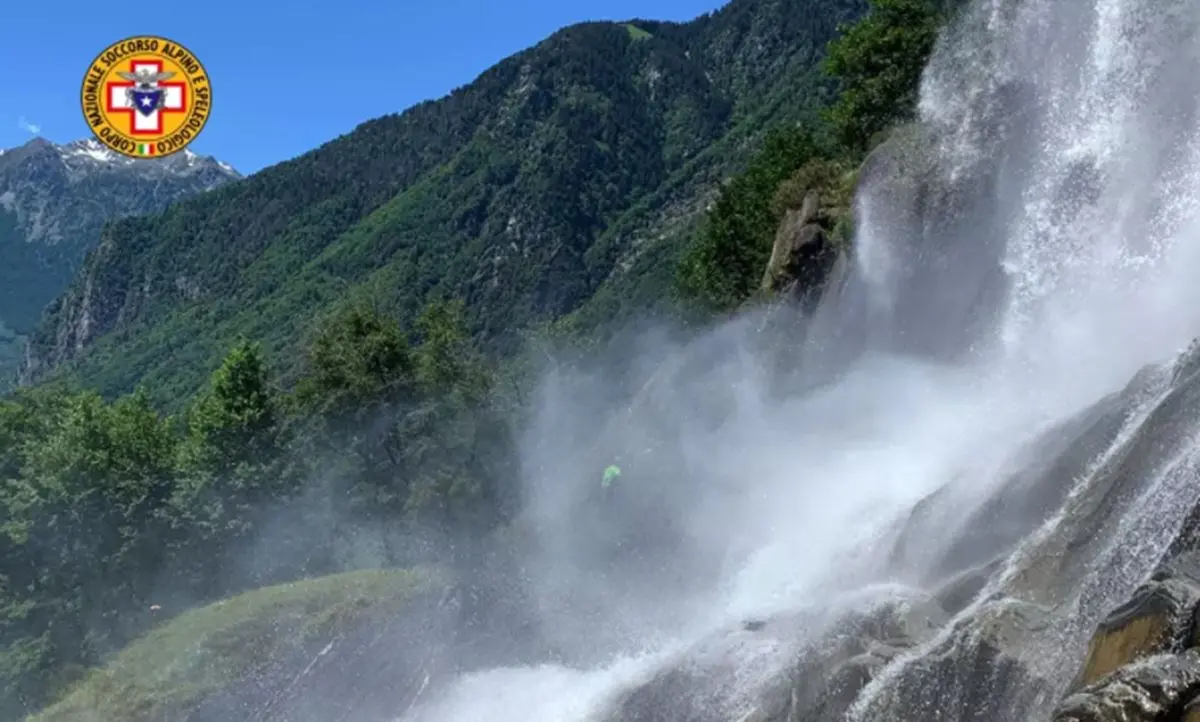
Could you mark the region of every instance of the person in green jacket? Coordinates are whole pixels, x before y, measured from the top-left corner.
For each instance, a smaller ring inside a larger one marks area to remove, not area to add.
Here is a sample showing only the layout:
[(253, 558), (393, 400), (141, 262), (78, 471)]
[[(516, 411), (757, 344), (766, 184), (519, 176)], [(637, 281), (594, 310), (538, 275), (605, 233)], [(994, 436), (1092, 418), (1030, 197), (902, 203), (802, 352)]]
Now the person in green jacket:
[(621, 475), (621, 468), (614, 462), (604, 470), (601, 482), (601, 486), (606, 494), (610, 493), (614, 483)]

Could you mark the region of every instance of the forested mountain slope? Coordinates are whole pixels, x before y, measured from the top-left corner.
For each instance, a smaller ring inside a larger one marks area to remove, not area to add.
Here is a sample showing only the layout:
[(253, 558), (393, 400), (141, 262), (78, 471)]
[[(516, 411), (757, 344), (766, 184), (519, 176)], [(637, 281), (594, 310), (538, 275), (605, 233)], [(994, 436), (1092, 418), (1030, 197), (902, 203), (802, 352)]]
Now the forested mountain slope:
[[(471, 636), (491, 637), (485, 617), (528, 641), (496, 649), (508, 659), (532, 645), (558, 654), (580, 642), (594, 655), (597, 640), (534, 635), (524, 557), (531, 547), (523, 438), (538, 404), (534, 369), (487, 351), (512, 349), (522, 327), (555, 317), (583, 331), (654, 304), (721, 314), (761, 298), (799, 297), (838, 278), (809, 251), (845, 255), (856, 172), (877, 135), (909, 121), (921, 67), (945, 18), (929, 0), (872, 0), (870, 13), (829, 45), (826, 64), (802, 1), (739, 0), (719, 13), (686, 25), (592, 24), (567, 29), (441, 101), (371, 123), (309, 154), (151, 216), (116, 222), (42, 332), (36, 354), (106, 394), (43, 383), (0, 399), (0, 717), (18, 719), (63, 698), (45, 720), (105, 711), (116, 722), (146, 722), (187, 707), (194, 722), (240, 697), (227, 683), (232, 670), (273, 669), (246, 690), (253, 702), (274, 679), (296, 687), (291, 662), (321, 654), (327, 632), (343, 639), (356, 614), (330, 596), (324, 575), (383, 568), (445, 567), (467, 585), (451, 594)], [(675, 556), (686, 505), (669, 501), (675, 489), (689, 498), (705, 481), (684, 466), (677, 443), (648, 452), (637, 434), (638, 460), (623, 461), (634, 478), (655, 479), (633, 514), (578, 534), (580, 539), (654, 527), (644, 560)], [(623, 349), (638, 371), (613, 370), (609, 391), (580, 417), (581, 452), (570, 456), (569, 478), (589, 484), (626, 444), (603, 431), (633, 418), (629, 411), (675, 383)], [(221, 673), (200, 679), (185, 665), (160, 676), (145, 673), (187, 658), (202, 639), (220, 652)], [(402, 592), (383, 576), (362, 578), (365, 598)], [(712, 388), (704, 415), (716, 420), (733, 399)], [(289, 630), (272, 619), (298, 606), (310, 614)], [(125, 647), (169, 617), (179, 620), (141, 646)], [(347, 651), (364, 667), (379, 668), (353, 641)], [(831, 104), (818, 90), (836, 83), (840, 94)], [(581, 495), (560, 518), (592, 505)], [(588, 354), (588, 362), (605, 365), (614, 354)], [(466, 304), (435, 301), (442, 294), (465, 296)], [(340, 650), (324, 663), (345, 671)], [(659, 575), (637, 560), (630, 573)], [(547, 360), (572, 367), (570, 352)], [(144, 663), (151, 646), (163, 662)], [(185, 610), (216, 603), (197, 617)]]
[(210, 189), (240, 176), (232, 168), (216, 160), (189, 153), (139, 163), (106, 151), (94, 139), (59, 145), (37, 138), (16, 149), (0, 150), (0, 389), (4, 388), (16, 373), (21, 337), (34, 329), (44, 308), (67, 287), (82, 264), (86, 253), (97, 244), (103, 223), (110, 218), (156, 212), (180, 198)]
[(507, 348), (521, 328), (574, 313), (594, 327), (662, 295), (683, 230), (691, 228), (721, 180), (740, 165), (764, 128), (812, 114), (829, 92), (816, 64), (840, 23), (863, 12), (861, 0), (740, 0), (685, 25), (643, 21), (575, 25), (500, 63), (446, 97), (366, 124), (305, 155), (155, 216), (126, 219), (107, 228), (98, 250), (34, 336), (24, 378), (31, 381), (68, 362), (76, 375), (110, 393), (145, 382), (159, 399), (180, 398), (196, 388), (238, 335), (264, 340), (273, 357), (286, 359), (317, 311), (364, 290), (407, 322), (434, 296), (463, 297), (472, 333), (493, 348)]

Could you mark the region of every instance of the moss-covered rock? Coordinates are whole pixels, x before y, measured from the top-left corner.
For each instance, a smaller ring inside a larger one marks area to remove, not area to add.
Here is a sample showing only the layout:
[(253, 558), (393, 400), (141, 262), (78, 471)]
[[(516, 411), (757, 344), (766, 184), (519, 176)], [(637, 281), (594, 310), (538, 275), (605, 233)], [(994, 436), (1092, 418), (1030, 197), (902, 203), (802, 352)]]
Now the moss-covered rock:
[(784, 297), (811, 305), (826, 288), (835, 268), (850, 245), (853, 225), (852, 210), (857, 171), (848, 169), (844, 163), (826, 158), (817, 158), (803, 165), (777, 188), (772, 203), (774, 213), (783, 218), (774, 236), (772, 252), (761, 281), (758, 296), (751, 299), (751, 303), (766, 299)]
[(841, 161), (824, 158), (818, 158), (803, 165), (778, 187), (773, 201), (776, 213), (783, 214), (788, 211), (802, 208), (809, 194), (815, 192), (820, 196), (820, 206), (811, 220), (819, 223), (831, 232), (847, 219), (851, 212), (858, 174), (857, 168), (851, 168)]
[[(341, 574), (260, 589), (185, 613), (155, 629), (116, 655), (106, 667), (94, 671), (57, 703), (28, 722), (212, 722), (236, 719), (277, 720), (328, 720), (333, 711), (345, 712), (347, 705), (373, 706), (370, 696), (379, 692), (388, 696), (421, 672), (421, 664), (398, 643), (413, 631), (425, 630), (405, 640), (417, 648), (421, 639), (440, 633), (436, 611), (448, 588), (445, 577), (432, 571), (372, 570)], [(387, 676), (392, 682), (372, 690), (372, 681)]]
[(762, 292), (783, 294), (798, 298), (804, 297), (823, 282), (836, 258), (836, 252), (825, 230), (816, 220), (821, 207), (819, 194), (815, 191), (809, 191), (801, 208), (788, 210), (776, 234), (770, 259), (760, 285)]

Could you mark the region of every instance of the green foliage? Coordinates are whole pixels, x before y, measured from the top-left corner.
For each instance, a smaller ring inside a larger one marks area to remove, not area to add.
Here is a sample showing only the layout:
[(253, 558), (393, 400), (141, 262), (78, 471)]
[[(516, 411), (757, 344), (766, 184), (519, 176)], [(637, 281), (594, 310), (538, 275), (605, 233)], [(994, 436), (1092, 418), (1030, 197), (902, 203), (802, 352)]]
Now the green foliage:
[(54, 688), (73, 676), (70, 670), (95, 661), (109, 649), (120, 610), (130, 601), (144, 599), (150, 580), (129, 573), (158, 555), (154, 516), (170, 494), (171, 462), (176, 441), (163, 420), (150, 408), (141, 392), (107, 405), (97, 394), (28, 396), (0, 408), (0, 438), (5, 439), (0, 482), (0, 552), (4, 556), (0, 622), (0, 648), (13, 650), (0, 661), (0, 669), (11, 668), (14, 675), (0, 680), (0, 711), (37, 702), (48, 688)]
[(652, 37), (651, 33), (643, 29), (632, 23), (627, 23), (625, 26), (631, 39), (636, 40), (643, 40)]
[(911, 117), (918, 98), (920, 78), (946, 17), (935, 0), (870, 0), (870, 9), (866, 17), (846, 29), (840, 37), (831, 43), (825, 62), (826, 71), (841, 81), (842, 87), (837, 102), (828, 110), (828, 117), (844, 146), (860, 151), (865, 150), (876, 135)]
[[(38, 138), (21, 147), (6, 151), (0, 159), (0, 197), (7, 199), (0, 206), (0, 328), (6, 326), (22, 337), (35, 329), (45, 307), (67, 288), (87, 254), (99, 240), (103, 224), (113, 218), (160, 211), (176, 200), (231, 180), (235, 175), (219, 167), (215, 161), (195, 159), (185, 173), (174, 170), (183, 158), (159, 159), (137, 164), (99, 163), (74, 155), (75, 148), (61, 148)], [(0, 329), (0, 392), (4, 391), (20, 365), (21, 339), (8, 340)]]
[(184, 449), (183, 467), (217, 475), (229, 473), (240, 467), (268, 458), (278, 450), (274, 432), (278, 419), (273, 396), (269, 386), (268, 370), (260, 346), (244, 342), (232, 349), (221, 366), (212, 376), (209, 387), (193, 405), (188, 416), (189, 433)]
[(238, 544), (253, 536), (264, 504), (287, 501), (297, 482), (284, 472), (285, 460), (281, 455), (284, 443), (278, 406), (282, 405), (270, 388), (268, 368), (259, 346), (243, 341), (231, 350), (220, 367), (212, 374), (209, 385), (195, 400), (186, 413), (186, 430), (174, 462), (175, 478), (168, 506), (162, 513), (170, 521), (167, 541), (178, 560), (179, 574), (187, 579), (182, 583), (202, 596), (220, 587), (222, 570), (203, 559), (193, 559), (187, 552), (187, 546), (201, 544), (212, 558), (233, 556)]
[(784, 181), (777, 187), (772, 202), (772, 208), (775, 213), (782, 215), (786, 210), (800, 208), (808, 192), (815, 190), (820, 192), (822, 204), (843, 208), (849, 206), (853, 188), (846, 184), (847, 170), (843, 163), (822, 157), (808, 162), (798, 168)]
[[(853, 232), (852, 202), (857, 166), (874, 137), (913, 115), (918, 94), (920, 77), (946, 16), (937, 0), (869, 0), (869, 12), (832, 41), (822, 66), (841, 86), (838, 96), (822, 114), (829, 127), (817, 123), (781, 128), (768, 135), (745, 170), (724, 187), (699, 228), (678, 259), (676, 293), (703, 315), (733, 311), (755, 294), (771, 253), (772, 239), (787, 209), (799, 207), (809, 191), (817, 190), (821, 206), (819, 219), (835, 244), (847, 247)], [(827, 132), (832, 131), (832, 141), (824, 140)]]
[(500, 63), (448, 97), (367, 123), (315, 151), (171, 208), (161, 215), (114, 223), (70, 291), (53, 306), (31, 340), (34, 358), (112, 396), (144, 383), (159, 405), (174, 410), (204, 384), (204, 375), (239, 338), (256, 339), (279, 362), (281, 382), (289, 385), (300, 376), (300, 346), (309, 322), (366, 288), (388, 290), (378, 301), (407, 328), (431, 300), (459, 297), (468, 334), (490, 352), (516, 351), (523, 330), (574, 313), (601, 296), (593, 311), (579, 316), (584, 331), (666, 295), (683, 230), (696, 221), (713, 183), (741, 166), (766, 128), (812, 116), (827, 94), (816, 63), (839, 23), (859, 13), (863, 0), (742, 0), (694, 23), (586, 23), (570, 27)]
[[(489, 370), (470, 340), (460, 303), (436, 302), (420, 312), (410, 334), (373, 304), (352, 304), (323, 319), (311, 336), (296, 392), (285, 395), (275, 389), (263, 348), (247, 341), (235, 344), (179, 420), (161, 417), (141, 390), (108, 403), (96, 393), (36, 387), (0, 403), (0, 656), (0, 714), (12, 719), (33, 709), (145, 628), (156, 588), (184, 599), (205, 601), (253, 586), (339, 569), (332, 555), (337, 529), (315, 532), (298, 519), (293, 533), (273, 538), (274, 560), (244, 574), (231, 572), (232, 561), (248, 557), (276, 510), (290, 508), (305, 495), (325, 498), (336, 512), (364, 522), (385, 521), (399, 532), (405, 524), (482, 538), (507, 519), (516, 501), (514, 443)], [(399, 552), (392, 563), (415, 561)]]
[[(525, 365), (508, 354), (532, 328), (566, 341), (583, 357), (600, 342), (591, 331), (663, 304), (672, 283), (689, 310), (710, 314), (735, 310), (758, 288), (781, 217), (816, 189), (822, 200), (819, 220), (837, 242), (848, 243), (855, 172), (866, 137), (910, 112), (917, 79), (940, 18), (914, 0), (873, 0), (871, 15), (834, 44), (829, 67), (844, 89), (830, 113), (835, 141), (816, 114), (831, 98), (816, 63), (834, 25), (862, 10), (857, 0), (811, 6), (798, 0), (739, 1), (690, 25), (586, 23), (563, 31), (444, 99), (364, 126), (314, 152), (153, 216), (110, 224), (84, 273), (35, 334), (34, 353), (52, 365), (68, 361), (79, 343), (87, 349), (65, 369), (104, 393), (42, 386), (0, 402), (0, 715), (14, 720), (44, 704), (76, 678), (87, 681), (47, 719), (74, 719), (84, 709), (182, 709), (191, 703), (177, 676), (155, 687), (88, 672), (154, 622), (143, 612), (164, 587), (191, 605), (272, 583), (340, 570), (338, 524), (302, 524), (271, 537), (272, 558), (245, 572), (231, 562), (253, 558), (274, 513), (316, 503), (333, 517), (403, 531), (444, 532), (478, 542), (510, 519), (519, 501), (513, 422), (522, 412)], [(110, 667), (138, 678), (156, 658), (151, 647), (138, 646)], [(397, 565), (429, 560), (385, 542), (385, 562)], [(209, 640), (200, 614), (170, 633)], [(459, 552), (436, 547), (419, 553), (445, 562)], [(707, 213), (700, 200), (731, 173)]]
[(342, 420), (368, 412), (372, 404), (396, 402), (410, 395), (413, 386), (414, 364), (408, 343), (399, 324), (381, 314), (377, 309), (362, 305), (344, 308), (323, 321), (311, 340), (307, 358), (307, 373), (297, 387), (296, 400), (303, 410)]
[(698, 239), (686, 252), (679, 265), (677, 284), (680, 295), (706, 312), (731, 312), (755, 291), (770, 255), (772, 239), (783, 212), (774, 201), (778, 187), (805, 163), (821, 154), (822, 148), (811, 132), (789, 128), (773, 132), (745, 171), (724, 187), (707, 217)]
[(416, 320), (416, 330), (420, 340), (420, 347), (417, 355), (416, 380), (426, 392), (461, 392), (466, 400), (475, 401), (481, 400), (488, 389), (489, 381), (478, 366), (482, 361), (474, 356), (465, 322), (464, 309), (461, 301), (446, 302), (441, 300), (430, 304)]

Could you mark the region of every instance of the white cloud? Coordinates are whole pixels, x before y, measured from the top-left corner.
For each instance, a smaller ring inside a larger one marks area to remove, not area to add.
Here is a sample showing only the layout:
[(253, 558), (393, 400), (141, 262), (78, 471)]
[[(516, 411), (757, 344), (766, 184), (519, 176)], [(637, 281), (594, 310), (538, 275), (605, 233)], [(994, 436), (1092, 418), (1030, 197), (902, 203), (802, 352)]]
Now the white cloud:
[(41, 132), (41, 129), (39, 125), (29, 122), (24, 116), (18, 117), (17, 124), (18, 128), (35, 135)]

